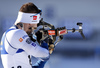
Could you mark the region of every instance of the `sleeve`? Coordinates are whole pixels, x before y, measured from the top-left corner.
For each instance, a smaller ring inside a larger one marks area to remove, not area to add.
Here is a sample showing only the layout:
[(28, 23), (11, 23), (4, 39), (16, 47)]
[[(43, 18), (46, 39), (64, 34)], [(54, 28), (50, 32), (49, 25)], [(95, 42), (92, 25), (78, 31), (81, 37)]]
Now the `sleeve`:
[(24, 51), (30, 55), (35, 56), (33, 57), (38, 57), (45, 58), (49, 56), (49, 51), (46, 49), (41, 47), (35, 43), (31, 40), (30, 39), (26, 32), (22, 30), (17, 30), (13, 35), (12, 40), (11, 38), (12, 42), (12, 46), (13, 44), (15, 48), (19, 49), (19, 48), (24, 50)]

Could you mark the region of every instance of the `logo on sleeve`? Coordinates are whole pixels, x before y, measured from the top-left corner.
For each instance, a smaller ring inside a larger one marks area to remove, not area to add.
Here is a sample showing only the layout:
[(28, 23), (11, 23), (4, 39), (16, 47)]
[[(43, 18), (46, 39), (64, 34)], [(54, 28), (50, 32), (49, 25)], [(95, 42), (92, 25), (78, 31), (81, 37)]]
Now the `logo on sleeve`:
[(21, 42), (29, 36), (27, 35), (23, 35), (20, 39), (19, 37), (19, 41)]
[(35, 47), (37, 45), (33, 42), (31, 45)]
[(27, 38), (26, 41), (26, 43), (30, 44), (32, 42), (30, 38)]
[(28, 37), (28, 35), (24, 35), (22, 38), (24, 39)]
[(18, 40), (21, 42), (24, 40), (21, 38)]

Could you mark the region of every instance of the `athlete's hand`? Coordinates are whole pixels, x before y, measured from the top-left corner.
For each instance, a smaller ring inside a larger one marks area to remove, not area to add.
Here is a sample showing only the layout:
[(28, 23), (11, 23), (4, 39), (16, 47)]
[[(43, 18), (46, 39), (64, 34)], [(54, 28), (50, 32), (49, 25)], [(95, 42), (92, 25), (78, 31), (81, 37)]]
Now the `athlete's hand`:
[(34, 34), (38, 37), (37, 38), (38, 43), (40, 43), (40, 39), (42, 38), (42, 32), (38, 31)]

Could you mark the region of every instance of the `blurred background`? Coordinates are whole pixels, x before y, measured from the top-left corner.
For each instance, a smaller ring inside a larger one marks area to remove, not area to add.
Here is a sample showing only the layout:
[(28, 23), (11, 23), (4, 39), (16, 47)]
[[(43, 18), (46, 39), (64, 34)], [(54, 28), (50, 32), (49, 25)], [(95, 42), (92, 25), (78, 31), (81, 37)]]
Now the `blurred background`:
[[(32, 2), (40, 8), (41, 8), (43, 12), (42, 16), (44, 19), (44, 21), (48, 22), (54, 25), (55, 25), (56, 28), (66, 26), (67, 29), (77, 28), (78, 30), (77, 22), (82, 22), (83, 24), (83, 32), (86, 38), (85, 41), (82, 37), (79, 32), (73, 33), (69, 32), (68, 34), (64, 35), (64, 39), (57, 45), (55, 50), (53, 54), (52, 54), (50, 59), (45, 66), (45, 68), (100, 68), (100, 0), (0, 0), (0, 38), (1, 38), (4, 31), (13, 25), (17, 17), (18, 12), (20, 8), (23, 4), (28, 2)], [(33, 57), (32, 59), (33, 63), (33, 65), (36, 61), (37, 60)], [(0, 58), (0, 68), (3, 68), (2, 63)]]

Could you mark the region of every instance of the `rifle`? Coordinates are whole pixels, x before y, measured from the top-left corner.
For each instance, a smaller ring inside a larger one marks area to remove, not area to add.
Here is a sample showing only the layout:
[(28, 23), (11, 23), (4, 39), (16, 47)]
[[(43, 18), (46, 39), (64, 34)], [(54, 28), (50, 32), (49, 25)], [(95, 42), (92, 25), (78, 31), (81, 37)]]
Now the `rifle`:
[[(39, 27), (40, 26), (44, 26), (38, 30), (41, 34), (42, 34), (41, 39), (40, 38), (38, 42), (44, 40), (48, 41), (46, 40), (51, 39), (52, 39), (52, 43), (54, 43), (54, 47), (53, 45), (54, 48), (63, 38), (63, 35), (68, 34), (68, 32), (74, 32), (72, 33), (77, 32), (79, 32), (83, 38), (84, 39), (85, 39), (85, 35), (83, 34), (82, 23), (80, 22), (77, 23), (77, 26), (79, 26), (79, 29), (71, 28), (73, 29), (66, 29), (65, 25), (64, 27), (55, 28), (55, 26), (44, 21), (43, 22), (43, 17), (37, 25)], [(58, 37), (58, 40), (56, 40), (56, 37)], [(46, 30), (46, 28), (47, 28), (47, 29)], [(49, 28), (49, 29), (48, 30), (48, 28)]]

